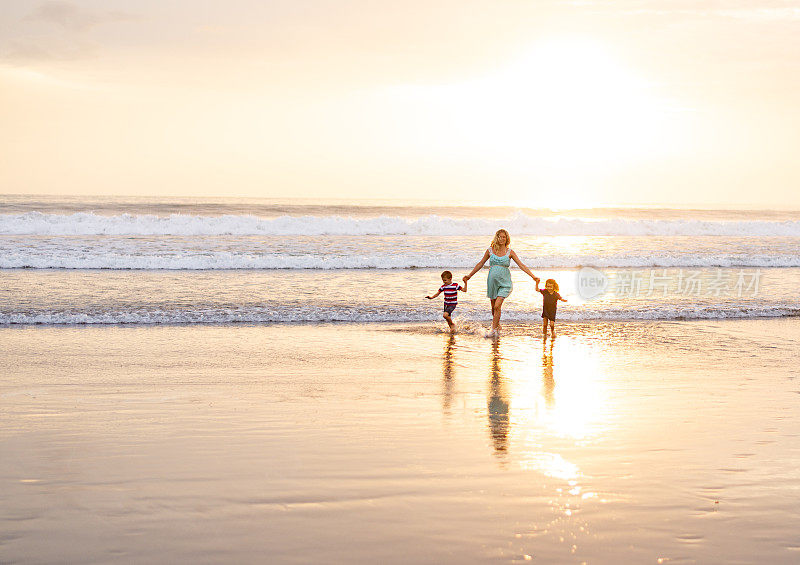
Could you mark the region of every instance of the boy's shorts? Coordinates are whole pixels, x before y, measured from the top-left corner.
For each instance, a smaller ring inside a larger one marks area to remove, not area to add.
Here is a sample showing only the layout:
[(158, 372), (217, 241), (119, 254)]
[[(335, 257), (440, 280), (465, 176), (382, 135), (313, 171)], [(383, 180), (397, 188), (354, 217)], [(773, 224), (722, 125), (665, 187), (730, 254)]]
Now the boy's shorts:
[(444, 308), (443, 310), (445, 313), (452, 314), (457, 305), (458, 304), (444, 304)]

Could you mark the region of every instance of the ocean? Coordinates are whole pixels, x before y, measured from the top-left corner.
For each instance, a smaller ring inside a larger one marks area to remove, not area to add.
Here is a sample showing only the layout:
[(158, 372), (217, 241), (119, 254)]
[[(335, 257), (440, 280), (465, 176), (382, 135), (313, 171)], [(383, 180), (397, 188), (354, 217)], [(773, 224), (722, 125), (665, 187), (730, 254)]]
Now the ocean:
[[(451, 270), (459, 281), (481, 257), (496, 229), (509, 230), (514, 251), (539, 277), (556, 279), (569, 302), (559, 307), (561, 321), (676, 320), (798, 316), (800, 306), (800, 211), (659, 209), (615, 208), (559, 211), (495, 206), (450, 206), (392, 202), (317, 202), (302, 200), (0, 196), (0, 267), (3, 279), (0, 324), (189, 324), (354, 322), (359, 323), (440, 322), (441, 298), (430, 302), (423, 297), (438, 290), (441, 270)], [(517, 323), (538, 322), (542, 304), (531, 279), (516, 267), (512, 269), (515, 289), (504, 308), (503, 319)], [(454, 315), (457, 324), (483, 324), (490, 319), (483, 272), (474, 276)]]

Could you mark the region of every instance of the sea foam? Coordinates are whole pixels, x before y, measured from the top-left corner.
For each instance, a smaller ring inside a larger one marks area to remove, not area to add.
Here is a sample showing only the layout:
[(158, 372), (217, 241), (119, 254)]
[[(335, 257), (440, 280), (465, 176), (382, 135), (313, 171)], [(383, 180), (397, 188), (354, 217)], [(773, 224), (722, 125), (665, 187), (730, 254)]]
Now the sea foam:
[[(278, 270), (423, 269), (437, 269), (444, 265), (450, 268), (469, 269), (475, 264), (475, 257), (467, 253), (396, 253), (369, 253), (348, 255), (320, 254), (295, 255), (266, 253), (236, 253), (224, 251), (210, 251), (182, 250), (178, 252), (145, 254), (140, 251), (128, 254), (115, 252), (89, 253), (76, 249), (60, 248), (56, 250), (20, 250), (8, 251), (0, 255), (0, 269), (76, 269), (144, 270)], [(718, 251), (704, 254), (641, 253), (532, 255), (524, 258), (527, 267), (539, 269), (568, 269), (590, 266), (598, 268), (775, 268), (800, 267), (800, 254), (790, 254), (728, 255)]]
[[(217, 308), (204, 307), (179, 309), (148, 309), (83, 311), (0, 312), (0, 325), (33, 325), (120, 324), (143, 325), (166, 324), (173, 325), (196, 324), (268, 323), (397, 323), (440, 322), (438, 312), (432, 316), (430, 309), (386, 308), (379, 309), (338, 307), (332, 308), (311, 307), (307, 308)], [(674, 305), (642, 307), (587, 307), (568, 309), (559, 312), (559, 320), (575, 322), (606, 321), (654, 321), (800, 317), (800, 307), (777, 304), (761, 306), (731, 305), (716, 305), (685, 307)], [(459, 324), (488, 324), (484, 309), (460, 307), (461, 311), (455, 318)], [(517, 309), (504, 312), (504, 321), (539, 324), (538, 311)]]
[(490, 234), (501, 226), (518, 235), (701, 236), (724, 236), (747, 237), (781, 236), (800, 237), (800, 221), (734, 221), (591, 219), (531, 216), (521, 213), (505, 218), (455, 218), (432, 215), (414, 218), (391, 216), (364, 218), (337, 216), (284, 216), (269, 218), (247, 215), (206, 216), (175, 214), (166, 216), (125, 214), (108, 216), (87, 212), (68, 214), (48, 214), (37, 212), (0, 215), (0, 235), (165, 235), (188, 236), (241, 235), (406, 235), (434, 236)]

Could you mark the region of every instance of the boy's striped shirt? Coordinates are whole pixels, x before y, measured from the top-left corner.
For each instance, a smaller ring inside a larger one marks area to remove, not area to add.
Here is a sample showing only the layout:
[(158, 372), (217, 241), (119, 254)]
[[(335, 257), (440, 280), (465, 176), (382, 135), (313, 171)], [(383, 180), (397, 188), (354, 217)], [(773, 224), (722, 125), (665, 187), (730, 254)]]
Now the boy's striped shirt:
[(444, 293), (444, 304), (457, 304), (458, 299), (457, 295), (457, 291), (463, 289), (460, 285), (454, 282), (447, 285), (442, 285), (439, 290)]

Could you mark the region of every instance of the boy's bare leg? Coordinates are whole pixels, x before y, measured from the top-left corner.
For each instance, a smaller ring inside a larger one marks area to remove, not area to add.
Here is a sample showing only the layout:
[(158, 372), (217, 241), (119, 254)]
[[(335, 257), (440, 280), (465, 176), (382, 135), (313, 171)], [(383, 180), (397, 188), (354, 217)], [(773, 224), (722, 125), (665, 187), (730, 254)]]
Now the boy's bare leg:
[(451, 332), (454, 331), (455, 327), (451, 317), (449, 313), (446, 312), (442, 314), (445, 320), (448, 324)]
[(542, 332), (543, 330), (543, 334), (546, 338), (547, 331), (547, 327), (548, 319), (543, 317), (542, 319), (543, 321)]
[(550, 320), (551, 337), (555, 339), (556, 335), (554, 327), (554, 320)]

